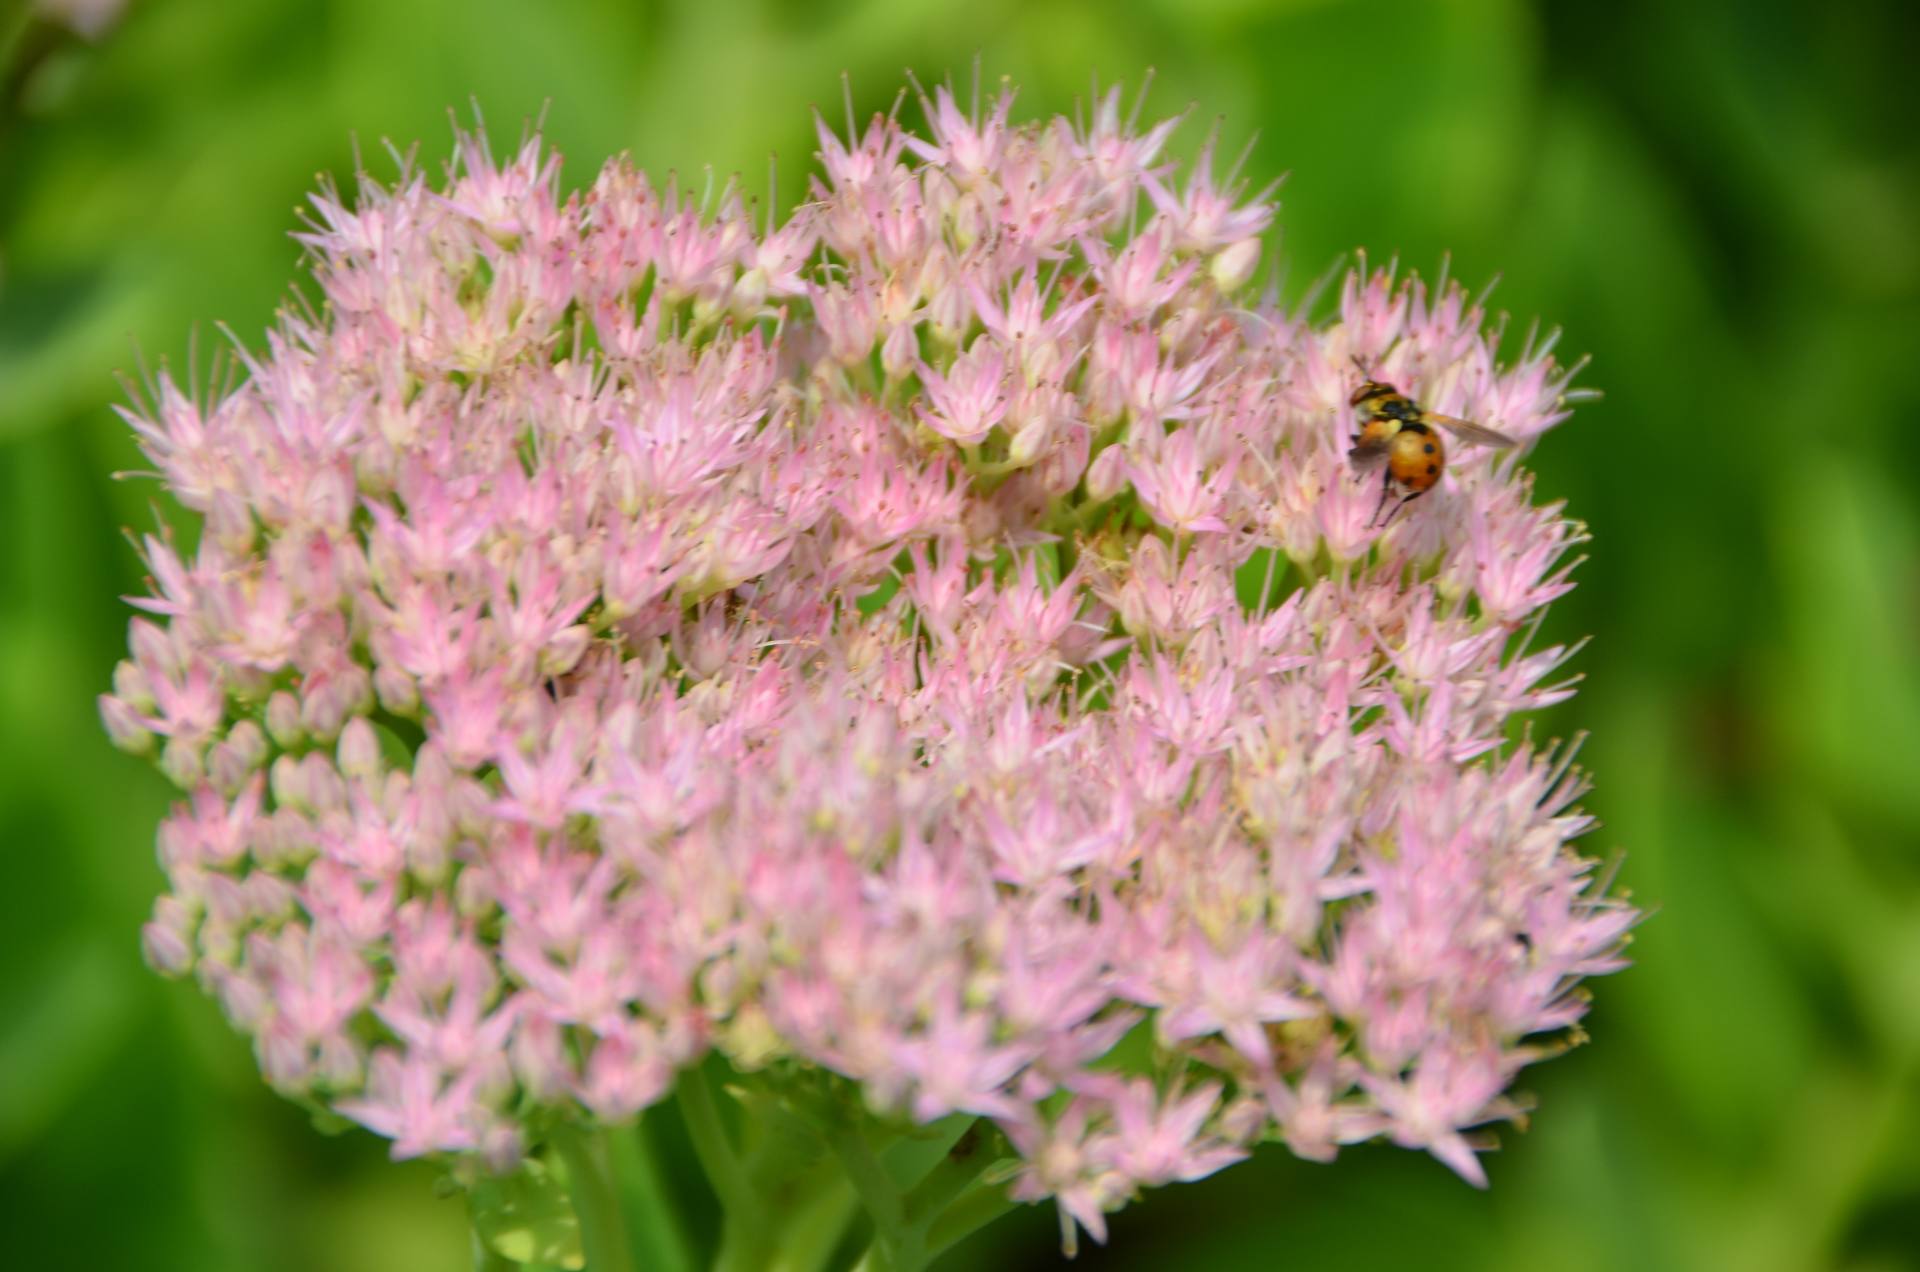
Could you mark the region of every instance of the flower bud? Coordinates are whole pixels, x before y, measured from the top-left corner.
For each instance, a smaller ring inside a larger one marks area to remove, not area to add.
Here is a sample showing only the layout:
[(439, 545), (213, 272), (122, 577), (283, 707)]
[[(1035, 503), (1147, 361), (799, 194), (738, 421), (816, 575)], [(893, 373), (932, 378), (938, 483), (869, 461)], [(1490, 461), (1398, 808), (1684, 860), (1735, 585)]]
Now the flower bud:
[(194, 958), (193, 939), (199, 916), (177, 897), (165, 894), (156, 901), (152, 919), (142, 928), (142, 951), (147, 963), (162, 974), (171, 977), (179, 977), (192, 969)]
[(1114, 444), (1101, 451), (1088, 466), (1084, 478), (1089, 498), (1095, 502), (1103, 502), (1112, 498), (1125, 488), (1127, 481), (1126, 453), (1123, 446)]
[(370, 782), (378, 777), (382, 768), (379, 740), (371, 723), (365, 717), (353, 717), (341, 731), (337, 748), (337, 762), (340, 773), (347, 778)]
[(901, 380), (911, 373), (919, 360), (919, 350), (916, 325), (910, 322), (901, 322), (893, 327), (888, 333), (881, 350), (882, 369), (889, 380)]
[(384, 664), (374, 671), (373, 683), (377, 700), (381, 708), (393, 715), (410, 719), (419, 711), (420, 701), (417, 682), (403, 670), (390, 664)]
[(144, 714), (150, 714), (157, 708), (146, 676), (135, 663), (129, 660), (122, 660), (116, 664), (113, 675), (113, 694), (134, 710)]
[(281, 690), (272, 694), (267, 703), (265, 714), (266, 729), (275, 744), (283, 748), (291, 748), (300, 744), (304, 737), (300, 720), (300, 703), (291, 693)]
[(103, 694), (97, 699), (102, 722), (115, 748), (134, 755), (149, 754), (153, 748), (154, 735), (143, 726), (131, 705), (119, 698)]
[(1231, 244), (1215, 253), (1209, 265), (1209, 272), (1217, 287), (1223, 292), (1233, 292), (1245, 285), (1253, 275), (1261, 255), (1261, 241), (1257, 238), (1248, 238)]
[(198, 784), (205, 774), (204, 754), (200, 745), (184, 737), (175, 736), (168, 741), (162, 751), (159, 768), (169, 780), (182, 789), (189, 789)]

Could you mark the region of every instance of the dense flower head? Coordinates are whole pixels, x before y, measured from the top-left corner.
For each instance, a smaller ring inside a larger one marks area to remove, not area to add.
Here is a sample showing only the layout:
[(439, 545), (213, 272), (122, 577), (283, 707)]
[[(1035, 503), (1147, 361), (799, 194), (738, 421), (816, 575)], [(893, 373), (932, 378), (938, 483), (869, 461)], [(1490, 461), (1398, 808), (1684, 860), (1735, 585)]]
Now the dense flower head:
[(1506, 366), (1459, 288), (1357, 271), (1327, 323), (1243, 294), (1274, 211), (1202, 162), (1184, 177), (1161, 155), (1171, 124), (1136, 133), (1110, 95), (1087, 122), (1013, 123), (1011, 94), (971, 111), (939, 89), (920, 137), (886, 115), (843, 137), (819, 126), (821, 175), (790, 219), (760, 223), (736, 187), (701, 194), (612, 160), (585, 193), (561, 195), (558, 158), (533, 139), (502, 161), (464, 134), (444, 183), (403, 164), (397, 180), (316, 195), (304, 242), (321, 302), (286, 311), (234, 391), (200, 400), (165, 376), (127, 417), (172, 495), (203, 520), (190, 552), (165, 533), (143, 540), (152, 584), (101, 712), (116, 742), (151, 754), (186, 794), (158, 832), (168, 885), (144, 937), (158, 969), (196, 976), (254, 1042), (267, 1080), (391, 1138), (395, 1154), (467, 1154), (511, 1164), (552, 1116), (621, 1119), (663, 1097), (677, 1073), (716, 1049), (742, 1072), (813, 1066), (851, 1079), (876, 1111), (926, 1121), (959, 1111), (994, 1120), (1023, 1159), (1014, 1195), (1050, 1199), (1092, 1233), (1138, 1188), (1205, 1175), (1272, 1138), (1313, 1159), (1376, 1135), (1429, 1152), (1478, 1184), (1475, 1127), (1515, 1115), (1514, 1074), (1575, 1035), (1583, 977), (1612, 970), (1633, 917), (1568, 844), (1589, 825), (1567, 757), (1514, 739), (1513, 716), (1565, 699), (1564, 648), (1530, 648), (1542, 607), (1565, 591), (1580, 527), (1532, 498), (1515, 454), (1458, 445), (1439, 488), (1381, 528), (1374, 483), (1348, 471), (1357, 362), (1430, 406), (1531, 442), (1564, 418), (1567, 372), (1535, 346)]

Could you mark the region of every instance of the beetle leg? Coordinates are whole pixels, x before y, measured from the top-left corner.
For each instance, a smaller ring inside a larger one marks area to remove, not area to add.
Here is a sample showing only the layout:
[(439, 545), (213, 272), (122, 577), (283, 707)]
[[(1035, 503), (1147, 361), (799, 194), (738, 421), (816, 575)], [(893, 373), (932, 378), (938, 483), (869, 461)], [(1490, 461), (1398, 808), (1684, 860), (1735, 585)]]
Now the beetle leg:
[(1413, 492), (1403, 496), (1388, 514), (1385, 520), (1380, 523), (1380, 527), (1383, 531), (1397, 514), (1409, 503), (1427, 492), (1423, 490)]
[[(1392, 493), (1393, 479), (1391, 468), (1384, 473), (1380, 498), (1373, 513), (1369, 519), (1368, 526), (1372, 527), (1379, 519), (1381, 511), (1385, 507)], [(1386, 522), (1380, 522), (1383, 528)]]

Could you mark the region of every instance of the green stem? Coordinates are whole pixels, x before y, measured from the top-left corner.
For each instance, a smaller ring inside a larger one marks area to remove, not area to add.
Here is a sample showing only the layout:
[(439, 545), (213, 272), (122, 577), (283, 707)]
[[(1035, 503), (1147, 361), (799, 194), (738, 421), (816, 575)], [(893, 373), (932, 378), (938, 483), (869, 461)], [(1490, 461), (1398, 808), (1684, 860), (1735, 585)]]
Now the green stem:
[(570, 1194), (578, 1219), (587, 1272), (634, 1272), (619, 1204), (605, 1169), (604, 1133), (590, 1137), (573, 1124), (563, 1122), (554, 1126), (550, 1139), (566, 1167)]
[(857, 1127), (838, 1120), (824, 1127), (827, 1140), (846, 1171), (855, 1191), (869, 1212), (875, 1228), (874, 1250), (879, 1254), (872, 1266), (906, 1271), (921, 1265), (908, 1258), (919, 1243), (908, 1227), (903, 1196)]
[(703, 1065), (684, 1070), (675, 1088), (678, 1102), (696, 1154), (722, 1207), (721, 1243), (713, 1267), (714, 1272), (763, 1272), (772, 1263), (780, 1236), (770, 1221), (763, 1195), (730, 1135), (714, 1094), (712, 1080)]
[(1015, 1203), (1008, 1195), (1004, 1186), (979, 1185), (964, 1194), (933, 1222), (926, 1237), (925, 1248), (929, 1259), (938, 1255), (953, 1245), (1012, 1209)]
[(905, 1197), (905, 1219), (918, 1232), (924, 1235), (935, 1225), (957, 1199), (976, 1183), (985, 1169), (993, 1163), (995, 1156), (978, 1143), (978, 1130), (970, 1128), (961, 1139)]
[(1278, 549), (1269, 548), (1265, 550), (1267, 557), (1259, 600), (1256, 610), (1256, 615), (1265, 615), (1270, 611), (1273, 585), (1276, 579), (1277, 565), (1280, 555)]
[(751, 1225), (727, 1219), (723, 1223), (722, 1241), (712, 1267), (712, 1272), (764, 1272), (773, 1258), (771, 1236)]
[(1074, 505), (1062, 504), (1050, 517), (1046, 525), (1047, 530), (1060, 535), (1064, 539), (1070, 539), (1075, 532), (1083, 528), (1094, 513), (1102, 507), (1105, 501), (1096, 501), (1089, 498), (1085, 501)]
[(904, 1192), (874, 1154), (858, 1131), (845, 1125), (828, 1128), (826, 1134), (873, 1218), (875, 1239), (858, 1266), (865, 1272), (921, 1272), (938, 1253), (1010, 1207), (1002, 1190), (978, 1187), (979, 1178), (1000, 1156), (984, 1142), (978, 1123), (963, 1125), (940, 1158)]
[[(828, 1266), (861, 1202), (872, 1220), (873, 1240), (858, 1266), (866, 1272), (923, 1272), (935, 1255), (1009, 1207), (1002, 1190), (981, 1188), (978, 1178), (1006, 1152), (998, 1134), (965, 1116), (903, 1135), (877, 1126), (839, 1092), (801, 1084), (769, 1085), (742, 1077), (738, 1097), (745, 1128), (736, 1135), (717, 1097), (713, 1065), (683, 1072), (675, 1093), (695, 1151), (720, 1201), (724, 1219), (713, 1272), (820, 1272)], [(662, 1272), (687, 1272), (683, 1243), (675, 1262), (659, 1262)], [(841, 1171), (821, 1170), (823, 1152), (838, 1161)]]
[(615, 1180), (639, 1261), (645, 1272), (693, 1272), (696, 1263), (677, 1208), (667, 1193), (649, 1130), (647, 1115), (643, 1115), (628, 1134), (614, 1136), (609, 1147)]
[(876, 1149), (890, 1176), (901, 1189), (910, 1193), (937, 1167), (941, 1165), (978, 1126), (978, 1118), (969, 1114), (956, 1114), (902, 1137), (885, 1149)]
[(730, 1216), (749, 1217), (756, 1208), (754, 1192), (727, 1131), (703, 1067), (696, 1066), (683, 1072), (676, 1086), (676, 1094), (695, 1151), (723, 1208)]
[(998, 460), (983, 460), (970, 466), (970, 473), (977, 478), (991, 478), (1004, 476), (1031, 466), (1032, 461), (1017, 461), (1010, 457)]
[(777, 1253), (767, 1266), (767, 1272), (822, 1272), (837, 1248), (858, 1206), (857, 1197), (845, 1180), (835, 1178), (795, 1207), (780, 1228)]

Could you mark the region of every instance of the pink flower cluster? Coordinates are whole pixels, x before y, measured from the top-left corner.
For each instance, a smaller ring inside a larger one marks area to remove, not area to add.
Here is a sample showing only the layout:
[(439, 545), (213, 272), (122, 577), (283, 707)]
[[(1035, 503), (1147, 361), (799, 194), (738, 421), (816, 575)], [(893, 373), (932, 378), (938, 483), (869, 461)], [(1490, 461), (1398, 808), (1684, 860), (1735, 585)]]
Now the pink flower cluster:
[(848, 139), (820, 127), (822, 177), (790, 221), (759, 227), (734, 188), (700, 197), (613, 160), (584, 195), (557, 191), (558, 159), (535, 140), (501, 163), (469, 135), (443, 187), (404, 164), (397, 183), (318, 197), (306, 243), (323, 304), (286, 312), (235, 392), (198, 402), (164, 377), (128, 419), (174, 497), (205, 520), (195, 549), (145, 539), (153, 585), (101, 713), (124, 748), (150, 752), (187, 795), (158, 833), (168, 882), (144, 938), (156, 968), (196, 976), (254, 1042), (267, 1080), (393, 1138), (395, 1154), (474, 1153), (503, 1164), (527, 1150), (534, 1113), (621, 1119), (665, 1095), (676, 1072), (717, 1048), (741, 1071), (813, 1065), (857, 1081), (872, 1107), (928, 1121), (960, 1110), (994, 1120), (1024, 1157), (1014, 1195), (1052, 1199), (1092, 1233), (1138, 1188), (1205, 1175), (1271, 1137), (1314, 1159), (1375, 1135), (1426, 1151), (1482, 1183), (1470, 1128), (1512, 1115), (1515, 1072), (1565, 1040), (1585, 1009), (1579, 979), (1614, 969), (1633, 911), (1608, 898), (1567, 842), (1588, 826), (1568, 763), (1511, 738), (1513, 715), (1565, 699), (1564, 648), (1527, 648), (1540, 608), (1565, 591), (1577, 524), (1533, 502), (1514, 457), (1458, 446), (1441, 488), (1382, 530), (1370, 524), (1378, 488), (1347, 471), (1356, 359), (1429, 405), (1531, 441), (1563, 417), (1565, 376), (1542, 349), (1504, 368), (1459, 289), (1350, 277), (1330, 326), (1243, 296), (1274, 208), (1213, 176), (1210, 153), (1182, 179), (1160, 154), (1172, 124), (1135, 133), (1110, 95), (1085, 122), (1010, 123), (1011, 95), (972, 113), (939, 91), (923, 138), (882, 117)]

